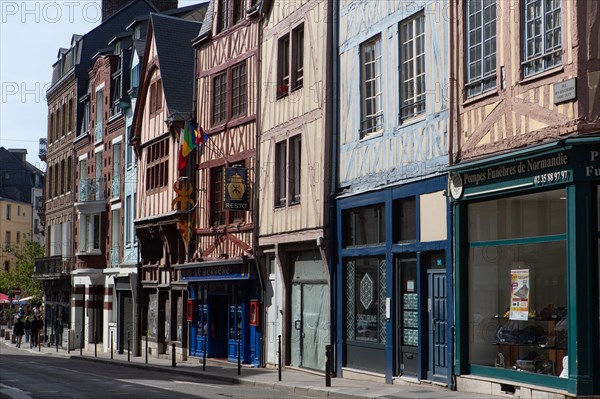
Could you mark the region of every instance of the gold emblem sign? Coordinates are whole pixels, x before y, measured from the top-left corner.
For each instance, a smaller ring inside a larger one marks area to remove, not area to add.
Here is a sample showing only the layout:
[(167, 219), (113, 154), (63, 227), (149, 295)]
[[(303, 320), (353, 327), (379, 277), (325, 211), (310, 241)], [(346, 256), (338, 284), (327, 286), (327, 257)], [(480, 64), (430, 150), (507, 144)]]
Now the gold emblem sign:
[(175, 210), (185, 211), (192, 208), (195, 204), (191, 197), (193, 191), (193, 187), (189, 181), (178, 181), (174, 183), (173, 188), (176, 194), (175, 198), (172, 201), (172, 208)]
[(236, 172), (230, 179), (230, 183), (226, 186), (230, 197), (232, 200), (239, 201), (242, 199), (246, 189), (246, 185), (244, 184), (244, 180), (242, 176), (241, 176)]

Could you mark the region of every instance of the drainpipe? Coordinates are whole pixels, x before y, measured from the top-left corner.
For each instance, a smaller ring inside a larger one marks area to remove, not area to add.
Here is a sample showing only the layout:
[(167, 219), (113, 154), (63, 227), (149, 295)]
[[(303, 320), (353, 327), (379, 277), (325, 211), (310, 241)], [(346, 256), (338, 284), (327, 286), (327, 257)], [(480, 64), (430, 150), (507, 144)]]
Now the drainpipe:
[[(257, 146), (255, 155), (254, 176), (253, 205), (253, 249), (255, 262), (260, 288), (260, 297), (261, 303), (264, 303), (265, 293), (266, 289), (262, 273), (259, 254), (259, 203), (260, 171), (260, 160), (261, 116), (261, 96), (262, 92), (261, 87), (262, 82), (261, 75), (261, 44), (263, 40), (263, 30), (261, 26), (264, 13), (263, 15), (262, 9), (257, 16), (259, 28), (258, 31), (258, 38), (256, 84), (257, 89), (256, 96), (256, 139), (255, 141)], [(260, 357), (259, 361), (260, 367), (265, 367), (265, 356), (264, 354), (266, 350), (264, 338), (264, 321), (261, 327), (262, 330), (261, 334)], [(266, 320), (266, 313), (265, 306), (261, 306), (262, 320)]]
[(332, 11), (332, 42), (331, 79), (332, 120), (331, 127), (331, 179), (329, 201), (329, 246), (330, 264), (329, 269), (330, 275), (334, 278), (330, 278), (330, 317), (331, 323), (330, 334), (331, 338), (332, 358), (330, 364), (332, 368), (331, 373), (337, 377), (338, 356), (338, 352), (336, 324), (336, 318), (337, 306), (340, 306), (335, 301), (337, 297), (337, 281), (339, 277), (336, 272), (332, 273), (336, 268), (337, 262), (337, 253), (336, 234), (337, 230), (336, 207), (335, 199), (338, 179), (338, 152), (339, 108), (339, 14), (340, 0), (333, 0), (330, 11)]

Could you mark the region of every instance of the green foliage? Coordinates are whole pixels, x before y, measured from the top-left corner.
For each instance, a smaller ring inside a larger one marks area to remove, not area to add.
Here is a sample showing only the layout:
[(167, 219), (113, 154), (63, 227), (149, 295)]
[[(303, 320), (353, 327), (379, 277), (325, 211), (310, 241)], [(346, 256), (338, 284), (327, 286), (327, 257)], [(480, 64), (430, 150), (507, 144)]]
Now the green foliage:
[(1, 250), (13, 255), (16, 259), (16, 267), (7, 272), (0, 273), (0, 291), (9, 294), (13, 293), (13, 289), (18, 287), (22, 289), (21, 297), (33, 296), (34, 297), (30, 302), (32, 305), (41, 304), (43, 297), (43, 289), (41, 281), (32, 278), (33, 274), (35, 259), (46, 255), (43, 248), (39, 243), (29, 240), (18, 246), (12, 246)]

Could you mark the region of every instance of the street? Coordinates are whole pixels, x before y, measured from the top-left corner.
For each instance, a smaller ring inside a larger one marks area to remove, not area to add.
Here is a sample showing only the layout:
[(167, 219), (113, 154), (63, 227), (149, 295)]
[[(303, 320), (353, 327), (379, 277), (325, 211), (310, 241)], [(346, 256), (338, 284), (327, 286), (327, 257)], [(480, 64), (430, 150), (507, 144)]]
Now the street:
[(133, 367), (125, 367), (114, 364), (101, 363), (82, 360), (75, 358), (70, 359), (57, 356), (48, 356), (29, 349), (19, 349), (2, 345), (0, 349), (0, 399), (12, 398), (17, 399), (40, 398), (38, 399), (65, 398), (81, 399), (90, 398), (134, 398), (155, 399), (176, 397), (180, 399), (195, 398), (301, 398), (311, 397), (246, 385), (237, 385), (203, 379), (195, 379), (191, 377)]

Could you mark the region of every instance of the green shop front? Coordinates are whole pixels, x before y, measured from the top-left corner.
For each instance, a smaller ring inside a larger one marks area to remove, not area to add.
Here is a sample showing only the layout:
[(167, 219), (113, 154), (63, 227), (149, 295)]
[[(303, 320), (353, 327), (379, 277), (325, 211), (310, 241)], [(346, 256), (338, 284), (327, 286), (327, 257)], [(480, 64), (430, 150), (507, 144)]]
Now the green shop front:
[(455, 371), (458, 389), (514, 394), (521, 397), (534, 391), (549, 392), (570, 396), (600, 393), (599, 263), (600, 237), (600, 137), (562, 140), (450, 167), (449, 190), (452, 199), (455, 227), (456, 355)]

